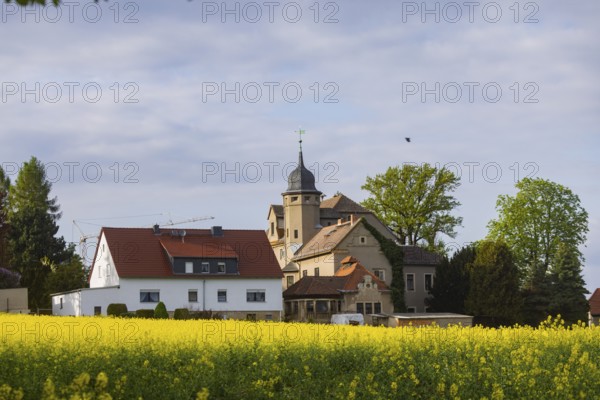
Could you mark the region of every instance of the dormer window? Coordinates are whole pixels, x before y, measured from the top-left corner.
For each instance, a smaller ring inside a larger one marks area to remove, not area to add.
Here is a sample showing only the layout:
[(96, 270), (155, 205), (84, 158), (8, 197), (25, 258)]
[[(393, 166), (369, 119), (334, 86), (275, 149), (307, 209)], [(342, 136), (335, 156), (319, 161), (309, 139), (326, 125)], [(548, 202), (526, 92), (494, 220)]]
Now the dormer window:
[(226, 264), (223, 262), (219, 262), (218, 265), (218, 273), (220, 273), (224, 274), (226, 271)]
[(185, 273), (188, 274), (192, 274), (193, 272), (193, 262), (186, 262), (185, 265)]
[(201, 272), (204, 273), (209, 273), (209, 263), (207, 262), (202, 262), (201, 267)]

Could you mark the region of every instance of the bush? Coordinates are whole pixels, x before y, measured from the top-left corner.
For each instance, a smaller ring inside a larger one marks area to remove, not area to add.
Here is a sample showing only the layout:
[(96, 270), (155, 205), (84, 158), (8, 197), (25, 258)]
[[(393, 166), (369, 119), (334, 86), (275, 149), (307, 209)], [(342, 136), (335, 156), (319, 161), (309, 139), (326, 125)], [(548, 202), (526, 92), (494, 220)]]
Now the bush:
[(190, 319), (196, 319), (196, 320), (200, 319), (204, 320), (213, 319), (223, 319), (221, 314), (217, 312), (213, 312), (212, 310), (207, 310), (203, 311), (195, 311), (190, 313)]
[(110, 316), (120, 316), (128, 312), (128, 310), (126, 304), (118, 303), (112, 303), (108, 305), (107, 310), (107, 315)]
[(165, 305), (162, 301), (157, 304), (157, 305), (154, 311), (154, 318), (161, 319), (166, 319), (170, 318)]
[(135, 315), (140, 318), (154, 318), (154, 310), (152, 309), (138, 309), (137, 311), (136, 309)]
[(177, 320), (185, 320), (190, 318), (190, 314), (188, 309), (186, 308), (179, 308), (174, 310), (174, 319)]
[(137, 317), (136, 313), (134, 312), (127, 312), (120, 315), (121, 318), (133, 318)]

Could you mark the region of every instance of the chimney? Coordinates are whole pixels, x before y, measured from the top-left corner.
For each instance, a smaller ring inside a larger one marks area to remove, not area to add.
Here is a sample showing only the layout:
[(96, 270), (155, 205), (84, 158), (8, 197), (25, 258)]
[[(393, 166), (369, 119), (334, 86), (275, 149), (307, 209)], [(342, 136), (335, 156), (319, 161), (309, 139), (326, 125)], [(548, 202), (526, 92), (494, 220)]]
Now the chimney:
[(359, 218), (356, 214), (352, 214), (350, 218), (351, 223), (351, 227), (352, 226), (357, 222)]
[(344, 220), (341, 218), (339, 218), (337, 224), (338, 226), (342, 224)]
[(211, 233), (213, 237), (223, 237), (223, 231), (221, 226), (214, 226), (212, 227), (211, 228)]
[(153, 227), (153, 233), (156, 235), (160, 235), (161, 233), (160, 228), (158, 224), (155, 224)]

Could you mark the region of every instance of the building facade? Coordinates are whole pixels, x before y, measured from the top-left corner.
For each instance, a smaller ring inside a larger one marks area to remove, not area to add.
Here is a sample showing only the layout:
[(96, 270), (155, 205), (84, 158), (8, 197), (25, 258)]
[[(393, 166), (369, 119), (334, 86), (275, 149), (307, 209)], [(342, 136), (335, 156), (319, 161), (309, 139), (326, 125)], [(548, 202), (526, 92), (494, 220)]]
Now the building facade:
[(280, 320), (282, 308), (281, 284), (282, 273), (272, 253), (265, 232), (258, 230), (224, 230), (220, 228), (162, 231), (157, 225), (154, 229), (122, 228), (102, 228), (89, 279), (90, 288), (51, 295), (54, 315), (105, 315), (109, 303), (124, 303), (130, 311), (155, 308), (158, 302), (163, 302), (169, 311), (185, 307), (193, 311), (209, 311), (218, 312), (226, 318)]

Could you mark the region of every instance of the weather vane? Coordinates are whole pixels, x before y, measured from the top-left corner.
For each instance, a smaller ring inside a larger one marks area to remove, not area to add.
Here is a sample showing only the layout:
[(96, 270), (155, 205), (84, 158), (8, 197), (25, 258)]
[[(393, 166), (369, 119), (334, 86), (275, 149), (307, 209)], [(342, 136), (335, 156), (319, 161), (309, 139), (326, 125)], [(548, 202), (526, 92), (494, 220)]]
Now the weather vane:
[(294, 131), (299, 135), (299, 138), (300, 150), (302, 150), (302, 135), (305, 134), (305, 130), (304, 130), (300, 128), (298, 131)]

